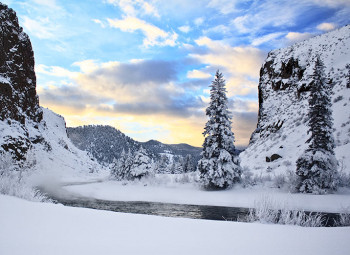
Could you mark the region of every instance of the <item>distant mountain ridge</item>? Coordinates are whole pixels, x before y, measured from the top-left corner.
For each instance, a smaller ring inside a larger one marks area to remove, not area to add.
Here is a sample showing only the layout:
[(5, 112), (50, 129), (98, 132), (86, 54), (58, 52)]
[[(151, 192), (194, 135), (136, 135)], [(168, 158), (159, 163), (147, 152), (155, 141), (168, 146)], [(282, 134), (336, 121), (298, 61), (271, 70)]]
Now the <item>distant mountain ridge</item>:
[(90, 153), (101, 163), (112, 163), (114, 159), (119, 159), (124, 149), (126, 153), (129, 151), (134, 152), (141, 146), (146, 150), (155, 161), (159, 160), (162, 155), (167, 155), (173, 160), (178, 161), (188, 155), (191, 155), (194, 167), (200, 158), (201, 148), (192, 146), (187, 144), (165, 144), (155, 140), (151, 140), (146, 142), (138, 142), (127, 136), (119, 130), (115, 129), (114, 127), (101, 125), (86, 125), (88, 126), (70, 127), (67, 128), (68, 136), (75, 146)]

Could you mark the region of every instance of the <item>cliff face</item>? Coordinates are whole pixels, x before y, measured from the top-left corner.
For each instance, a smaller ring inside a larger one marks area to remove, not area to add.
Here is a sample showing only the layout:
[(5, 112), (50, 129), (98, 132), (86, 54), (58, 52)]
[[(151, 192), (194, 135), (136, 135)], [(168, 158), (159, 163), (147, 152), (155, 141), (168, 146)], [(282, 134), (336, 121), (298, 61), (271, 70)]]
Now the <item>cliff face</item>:
[(26, 117), (38, 123), (42, 118), (42, 112), (39, 106), (39, 101), (36, 92), (36, 78), (34, 70), (34, 55), (29, 37), (23, 31), (22, 27), (19, 26), (16, 14), (13, 10), (0, 3), (0, 45), (1, 49), (0, 54), (0, 99), (1, 103), (0, 114), (0, 120), (11, 119), (19, 122), (24, 125)]
[(350, 25), (342, 28), (293, 45), (287, 48), (271, 51), (260, 71), (259, 92), (259, 115), (257, 129), (253, 132), (248, 148), (241, 155), (242, 165), (252, 170), (257, 174), (269, 175), (284, 173), (288, 170), (295, 171), (295, 162), (307, 147), (306, 142), (309, 136), (307, 132), (308, 128), (308, 100), (313, 82), (311, 76), (314, 68), (313, 61), (317, 54), (324, 63), (326, 75), (332, 82), (332, 105), (334, 124), (334, 135), (336, 142), (336, 155), (340, 165), (340, 169), (350, 169), (350, 163), (348, 153), (350, 149), (350, 91), (349, 87), (350, 79)]
[[(0, 101), (1, 105), (0, 112), (0, 151), (8, 151), (15, 155), (16, 159), (25, 159), (25, 155), (32, 143), (29, 133), (28, 126), (38, 127), (43, 115), (36, 92), (36, 79), (34, 69), (34, 55), (29, 37), (24, 33), (22, 28), (19, 26), (16, 14), (13, 10), (0, 3), (0, 31), (1, 35), (0, 40)], [(40, 134), (36, 134), (32, 140), (41, 139)]]
[(0, 3), (0, 106), (0, 153), (9, 152), (18, 160), (25, 160), (29, 157), (36, 162), (36, 168), (42, 171), (51, 171), (51, 174), (61, 173), (65, 171), (82, 171), (80, 172), (93, 171), (99, 169), (99, 165), (92, 160), (86, 153), (79, 150), (71, 143), (67, 136), (66, 131), (65, 121), (63, 117), (56, 114), (49, 110), (40, 107), (38, 97), (36, 93), (36, 78), (34, 70), (34, 56), (30, 40), (18, 23), (15, 11)]

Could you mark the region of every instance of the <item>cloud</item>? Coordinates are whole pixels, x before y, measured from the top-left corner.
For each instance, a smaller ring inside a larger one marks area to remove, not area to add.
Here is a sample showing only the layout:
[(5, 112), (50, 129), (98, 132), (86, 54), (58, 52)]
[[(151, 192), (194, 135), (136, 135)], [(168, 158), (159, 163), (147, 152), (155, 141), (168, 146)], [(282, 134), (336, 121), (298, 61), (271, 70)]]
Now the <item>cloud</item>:
[[(130, 134), (144, 130), (143, 139), (147, 138), (159, 139), (165, 142), (185, 142), (197, 145), (202, 143), (202, 131), (205, 119), (204, 110), (205, 104), (199, 96), (192, 92), (191, 86), (175, 82), (177, 78), (176, 64), (172, 62), (149, 60), (138, 60), (127, 63), (111, 62), (99, 63), (93, 60), (86, 60), (72, 64), (80, 68), (80, 72), (73, 72), (60, 67), (37, 65), (38, 74), (69, 79), (68, 83), (62, 81), (60, 86), (46, 85), (37, 86), (41, 104), (65, 116), (68, 125), (72, 126), (84, 124), (111, 124)], [(119, 118), (123, 118), (123, 123), (118, 122)], [(188, 133), (192, 130), (197, 132)], [(159, 133), (155, 132), (159, 129)], [(134, 136), (137, 138), (142, 136)]]
[(209, 64), (214, 67), (220, 67), (224, 68), (232, 74), (236, 74), (247, 75), (257, 78), (259, 74), (258, 71), (260, 68), (264, 55), (262, 51), (256, 48), (247, 46), (245, 47), (234, 47), (229, 45), (222, 41), (216, 41), (211, 39), (207, 37), (201, 37), (194, 41), (200, 46), (208, 47), (208, 52), (192, 54), (190, 56), (195, 59), (199, 61), (200, 63)]
[(56, 0), (33, 0), (34, 3), (48, 8), (52, 10), (58, 11), (62, 11), (62, 8), (57, 4)]
[(264, 36), (253, 39), (252, 44), (251, 42), (252, 46), (258, 46), (267, 42), (269, 42), (283, 35), (283, 33), (281, 32), (275, 32), (277, 33), (272, 33), (264, 35)]
[[(49, 86), (41, 91), (42, 95), (47, 99), (57, 103), (62, 100), (62, 104), (64, 104), (64, 96), (68, 102), (78, 100), (77, 95), (82, 96), (79, 100), (80, 104), (90, 105), (94, 105), (96, 110), (107, 112), (115, 112), (144, 115), (147, 114), (187, 116), (195, 115), (198, 109), (204, 106), (201, 98), (190, 93), (189, 88), (185, 91), (181, 84), (173, 83), (176, 78), (176, 67), (175, 63), (171, 62), (150, 60), (146, 61), (138, 61), (130, 63), (108, 62), (99, 64), (92, 60), (81, 61), (73, 64), (80, 67), (81, 72), (72, 72), (62, 68), (54, 66), (50, 67), (38, 65), (37, 70), (38, 74), (50, 75), (56, 77), (65, 77), (70, 79), (74, 85), (55, 87)], [(101, 105), (104, 101), (109, 101), (108, 105)], [(52, 95), (57, 95), (57, 100), (53, 100)], [(94, 98), (102, 98), (98, 101)]]
[(35, 20), (30, 18), (27, 16), (23, 16), (23, 26), (30, 34), (35, 36), (41, 39), (54, 39), (56, 35), (55, 34), (55, 29), (49, 19), (50, 18), (39, 18)]
[(73, 79), (80, 73), (70, 71), (64, 68), (57, 66), (49, 66), (51, 67), (41, 64), (39, 64), (35, 66), (35, 72), (38, 74), (43, 74), (58, 77), (67, 77)]
[(93, 22), (100, 25), (103, 29), (104, 28), (107, 27), (105, 25), (101, 20), (97, 19), (92, 19)]
[(272, 0), (270, 1), (253, 1), (247, 14), (236, 17), (231, 22), (236, 28), (240, 33), (252, 33), (252, 34), (260, 32), (267, 27), (276, 27), (280, 28), (287, 27), (295, 25), (296, 19), (302, 12), (305, 8), (306, 3), (300, 2), (296, 3), (292, 1), (282, 1)]
[(109, 3), (119, 7), (127, 16), (131, 16), (135, 17), (139, 15), (148, 15), (158, 17), (160, 17), (158, 11), (154, 5), (149, 1), (139, 0), (107, 0), (107, 3)]
[(196, 18), (194, 21), (194, 24), (197, 26), (199, 26), (203, 24), (204, 20), (204, 18), (202, 17), (198, 17), (200, 18)]
[(244, 47), (234, 47), (229, 45), (223, 41), (214, 41), (207, 37), (201, 37), (195, 40), (198, 46), (204, 47), (208, 50), (206, 51), (190, 54), (190, 57), (202, 64), (204, 64), (211, 67), (208, 71), (213, 73), (218, 69), (223, 72), (226, 82), (229, 97), (236, 96), (257, 95), (257, 87), (259, 75), (259, 71), (262, 63), (265, 56), (264, 52), (256, 48), (248, 46)]
[(169, 33), (155, 26), (137, 18), (133, 17), (128, 17), (119, 20), (117, 19), (107, 19), (111, 27), (117, 28), (125, 32), (133, 32), (139, 29), (143, 33), (146, 38), (144, 39), (143, 44), (146, 47), (158, 45), (159, 46), (175, 46), (178, 35), (175, 32)]
[(184, 33), (187, 33), (191, 31), (191, 27), (187, 25), (183, 26), (178, 27), (179, 30)]
[[(141, 61), (130, 63), (108, 62), (98, 65), (92, 59), (91, 61), (87, 61), (75, 63), (73, 64), (80, 66), (81, 70), (85, 73), (84, 77), (87, 77), (92, 80), (97, 80), (101, 78), (110, 80), (112, 84), (127, 85), (137, 86), (141, 84), (153, 83), (158, 84), (167, 83), (175, 79), (176, 73), (176, 63), (158, 60)], [(81, 78), (82, 76), (78, 77)]]
[(228, 0), (210, 0), (210, 1), (207, 6), (211, 8), (213, 8), (217, 10), (222, 14), (226, 15), (237, 11), (236, 5), (239, 3), (246, 2), (248, 1)]
[(312, 34), (308, 33), (291, 32), (289, 32), (285, 37), (290, 41), (293, 43), (296, 42), (302, 41), (307, 39), (313, 36)]
[(336, 28), (336, 25), (333, 23), (322, 23), (318, 25), (317, 28), (319, 30), (324, 31), (328, 31), (332, 30)]
[(258, 116), (257, 112), (238, 112), (234, 111), (232, 120), (233, 124), (232, 124), (236, 142), (235, 143), (236, 146), (240, 146), (241, 147), (246, 146), (249, 142), (250, 137), (253, 131), (255, 130), (258, 118)]
[(205, 72), (198, 70), (192, 70), (187, 72), (187, 78), (192, 79), (206, 79), (211, 77), (211, 75)]
[(228, 26), (220, 24), (220, 25), (215, 26), (207, 29), (205, 30), (203, 30), (203, 34), (207, 34), (205, 35), (212, 34), (221, 34), (225, 35), (230, 33), (231, 32), (231, 28)]
[(103, 98), (81, 90), (81, 88), (74, 86), (63, 86), (57, 87), (52, 86), (45, 88), (41, 88), (37, 91), (40, 97), (40, 103), (45, 105), (49, 103), (51, 107), (58, 107), (62, 106), (68, 109), (72, 112), (77, 113), (81, 112), (89, 108), (89, 105), (94, 105), (106, 102), (112, 100), (110, 99)]
[(312, 3), (316, 4), (320, 6), (330, 7), (332, 8), (336, 8), (346, 6), (350, 6), (350, 1), (348, 0), (306, 0)]

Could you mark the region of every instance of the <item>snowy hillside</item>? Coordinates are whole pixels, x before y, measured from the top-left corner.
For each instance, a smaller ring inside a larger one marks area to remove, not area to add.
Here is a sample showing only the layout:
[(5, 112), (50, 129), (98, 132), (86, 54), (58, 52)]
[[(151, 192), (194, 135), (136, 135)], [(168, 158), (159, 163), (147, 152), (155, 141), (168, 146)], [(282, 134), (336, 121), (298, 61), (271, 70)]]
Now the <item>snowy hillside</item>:
[(65, 122), (64, 118), (48, 109), (42, 108), (43, 112), (43, 119), (40, 124), (38, 129), (29, 129), (29, 135), (41, 134), (45, 141), (45, 142), (36, 144), (33, 147), (36, 158), (37, 164), (36, 168), (40, 173), (42, 175), (54, 176), (56, 178), (64, 178), (68, 176), (72, 177), (94, 172), (100, 170), (101, 166), (92, 157), (88, 156), (87, 152), (79, 150), (75, 147), (67, 136)]
[(332, 84), (332, 106), (334, 123), (333, 127), (336, 144), (335, 152), (339, 163), (339, 170), (350, 172), (350, 159), (349, 155), (350, 147), (350, 25), (293, 45), (287, 48), (275, 50), (270, 52), (260, 72), (259, 93), (259, 116), (257, 128), (252, 135), (248, 148), (241, 154), (242, 166), (252, 171), (256, 175), (269, 175), (274, 176), (285, 172), (289, 170), (295, 172), (295, 163), (297, 159), (307, 148), (308, 112), (309, 107), (308, 100), (310, 96), (310, 89), (313, 83), (311, 77), (314, 65), (313, 61), (317, 55), (322, 60), (325, 66), (325, 72)]
[(130, 149), (131, 153), (135, 151), (141, 146), (145, 149), (150, 156), (155, 162), (160, 161), (162, 155), (166, 155), (169, 159), (170, 163), (174, 161), (180, 163), (187, 155), (191, 155), (192, 168), (195, 169), (200, 156), (201, 148), (191, 146), (187, 144), (173, 144), (175, 145), (164, 144), (156, 140), (152, 140), (145, 142), (139, 142), (134, 140), (115, 128), (110, 126), (96, 125), (90, 125), (88, 126), (83, 126), (72, 128), (71, 127), (67, 128), (68, 136), (75, 146), (90, 153), (101, 163), (112, 163), (114, 159), (119, 159), (123, 151), (127, 153)]
[(114, 158), (118, 159), (123, 151), (128, 152), (127, 150), (136, 151), (139, 146), (138, 142), (127, 136), (120, 131), (110, 126), (96, 125), (90, 125), (86, 126), (82, 126), (73, 128), (69, 127), (67, 129), (68, 136), (72, 142), (77, 147), (82, 150), (90, 152), (99, 162), (112, 163)]

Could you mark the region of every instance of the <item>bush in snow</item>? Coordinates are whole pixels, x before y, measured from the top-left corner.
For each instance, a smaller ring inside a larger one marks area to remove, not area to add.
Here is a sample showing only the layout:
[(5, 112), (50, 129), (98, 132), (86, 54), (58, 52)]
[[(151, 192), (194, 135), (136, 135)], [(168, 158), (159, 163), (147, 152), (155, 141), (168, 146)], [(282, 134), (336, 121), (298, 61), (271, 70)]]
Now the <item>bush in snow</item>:
[(348, 212), (344, 212), (346, 213), (342, 213), (339, 215), (339, 219), (335, 222), (335, 226), (341, 227), (350, 226), (350, 213)]
[(296, 163), (297, 167), (296, 172), (300, 179), (296, 188), (299, 192), (306, 193), (312, 193), (319, 194), (327, 192), (327, 190), (335, 190), (338, 184), (337, 163), (334, 152), (334, 142), (332, 126), (332, 118), (330, 94), (331, 90), (330, 85), (326, 82), (323, 64), (318, 57), (315, 62), (315, 66), (313, 76), (313, 84), (311, 89), (311, 93), (309, 101), (310, 108), (308, 116), (309, 118), (309, 128), (308, 133), (312, 133), (310, 137), (307, 141), (310, 145), (306, 150), (298, 159)]
[(239, 160), (234, 145), (234, 135), (231, 129), (231, 120), (230, 112), (227, 105), (228, 101), (226, 94), (225, 82), (222, 74), (218, 70), (212, 83), (210, 93), (210, 104), (206, 111), (206, 115), (210, 118), (206, 124), (204, 133), (205, 139), (203, 146), (202, 157), (198, 163), (198, 170), (200, 174), (200, 181), (205, 189), (223, 189), (228, 187), (235, 182), (239, 181), (241, 176), (241, 169)]
[(18, 161), (14, 159), (12, 154), (8, 152), (4, 152), (0, 153), (0, 194), (14, 196), (32, 201), (49, 201), (46, 197), (27, 183), (27, 178), (31, 173), (35, 165), (35, 156), (31, 150), (27, 153), (25, 161)]
[(254, 209), (250, 209), (248, 216), (246, 220), (249, 222), (254, 222), (269, 223), (287, 225), (294, 225), (306, 227), (320, 227), (324, 225), (324, 218), (321, 214), (317, 213), (307, 213), (303, 211), (293, 210), (289, 210), (285, 208), (280, 210), (276, 209), (277, 205), (269, 195), (265, 195), (261, 197), (261, 199), (255, 202)]

